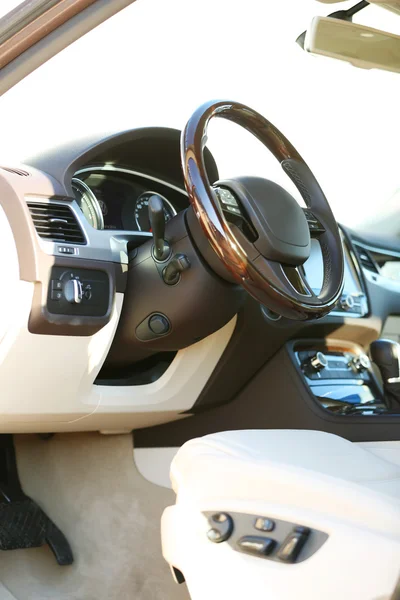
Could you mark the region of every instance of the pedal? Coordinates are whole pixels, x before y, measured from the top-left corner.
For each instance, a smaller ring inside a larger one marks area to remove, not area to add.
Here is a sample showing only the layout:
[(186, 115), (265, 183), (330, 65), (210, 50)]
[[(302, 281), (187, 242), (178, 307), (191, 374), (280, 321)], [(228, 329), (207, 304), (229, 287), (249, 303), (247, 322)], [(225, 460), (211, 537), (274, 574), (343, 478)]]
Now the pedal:
[(15, 452), (12, 435), (0, 435), (0, 550), (8, 550), (34, 548), (48, 543), (59, 565), (65, 566), (73, 563), (73, 554), (67, 539), (61, 531), (39, 506), (38, 504), (23, 492), (18, 474)]

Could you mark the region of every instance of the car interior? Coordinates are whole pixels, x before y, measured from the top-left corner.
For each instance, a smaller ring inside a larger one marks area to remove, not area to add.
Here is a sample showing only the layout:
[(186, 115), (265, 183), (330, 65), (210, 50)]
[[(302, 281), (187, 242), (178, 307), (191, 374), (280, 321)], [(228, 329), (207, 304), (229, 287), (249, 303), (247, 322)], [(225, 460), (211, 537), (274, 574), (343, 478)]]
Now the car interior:
[[(268, 599), (400, 600), (400, 225), (399, 201), (368, 229), (338, 222), (311, 164), (303, 158), (301, 145), (254, 108), (231, 98), (203, 99), (181, 129), (152, 125), (72, 139), (0, 167), (0, 243), (3, 269), (0, 308), (0, 600), (76, 599), (215, 600), (263, 595)], [(0, 91), (5, 93), (51, 57), (132, 2), (37, 0), (24, 2), (0, 20)], [(343, 60), (356, 66), (400, 73), (400, 37), (358, 24), (352, 18), (373, 3), (400, 23), (400, 4), (395, 0), (347, 3), (323, 1), (314, 3), (324, 17), (314, 19), (296, 41), (312, 60)], [(208, 143), (208, 126), (223, 119), (248, 132), (278, 163), (288, 184), (287, 189), (264, 173), (224, 178)], [(296, 187), (301, 203), (289, 191)]]

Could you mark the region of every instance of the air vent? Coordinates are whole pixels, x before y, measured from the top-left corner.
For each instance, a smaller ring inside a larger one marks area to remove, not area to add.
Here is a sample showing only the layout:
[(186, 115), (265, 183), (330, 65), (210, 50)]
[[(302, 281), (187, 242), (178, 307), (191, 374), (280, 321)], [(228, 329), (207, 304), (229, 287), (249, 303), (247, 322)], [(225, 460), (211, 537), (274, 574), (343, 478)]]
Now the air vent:
[(356, 243), (353, 243), (356, 249), (362, 267), (375, 273), (378, 273), (379, 271), (375, 262), (368, 251), (364, 248)]
[(18, 175), (23, 177), (27, 177), (30, 176), (30, 173), (24, 170), (10, 167), (6, 167), (2, 166), (0, 168), (10, 173)]
[(42, 238), (49, 241), (61, 242), (75, 244), (86, 244), (85, 238), (76, 218), (69, 206), (53, 203), (49, 203), (27, 202), (37, 233)]

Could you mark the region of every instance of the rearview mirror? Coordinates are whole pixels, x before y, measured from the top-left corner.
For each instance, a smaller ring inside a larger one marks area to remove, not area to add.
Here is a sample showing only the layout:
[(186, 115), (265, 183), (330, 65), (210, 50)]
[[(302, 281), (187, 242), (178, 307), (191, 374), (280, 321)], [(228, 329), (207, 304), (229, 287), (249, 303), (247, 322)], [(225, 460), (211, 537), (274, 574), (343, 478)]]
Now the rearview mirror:
[(304, 49), (311, 53), (331, 57), (349, 62), (355, 66), (368, 69), (374, 68), (396, 72), (400, 72), (400, 36), (385, 32), (361, 25), (338, 19), (326, 17), (314, 17), (310, 27), (306, 34), (304, 45)]

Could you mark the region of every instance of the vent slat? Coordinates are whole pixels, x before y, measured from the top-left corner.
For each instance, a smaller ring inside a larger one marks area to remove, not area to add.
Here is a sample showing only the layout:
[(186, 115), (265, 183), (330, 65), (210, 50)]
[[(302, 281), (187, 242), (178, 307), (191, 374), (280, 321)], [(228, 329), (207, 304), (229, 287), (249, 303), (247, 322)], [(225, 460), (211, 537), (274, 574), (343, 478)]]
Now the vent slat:
[(12, 167), (7, 167), (1, 166), (0, 168), (3, 170), (8, 172), (14, 174), (21, 176), (26, 177), (30, 176), (30, 173), (22, 169), (20, 169)]
[(34, 219), (35, 225), (39, 228), (55, 229), (54, 228), (65, 230), (75, 230), (80, 231), (79, 227), (74, 223), (68, 223), (68, 222), (60, 224), (58, 223), (49, 223), (49, 222), (42, 219), (38, 220), (39, 219)]
[(356, 249), (358, 257), (362, 267), (375, 273), (379, 273), (378, 267), (368, 251), (366, 249), (354, 242), (352, 243)]
[(81, 228), (74, 214), (69, 206), (52, 203), (46, 203), (28, 202), (27, 204), (36, 230), (39, 236), (43, 239), (50, 241), (78, 244), (86, 244), (85, 238)]

